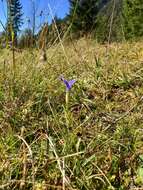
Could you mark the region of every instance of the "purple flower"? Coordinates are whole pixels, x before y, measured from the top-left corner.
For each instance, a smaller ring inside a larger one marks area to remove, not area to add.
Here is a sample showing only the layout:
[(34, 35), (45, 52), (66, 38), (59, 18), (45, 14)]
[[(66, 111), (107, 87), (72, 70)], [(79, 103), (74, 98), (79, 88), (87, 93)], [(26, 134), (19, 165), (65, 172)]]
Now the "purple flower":
[(77, 81), (75, 79), (69, 80), (69, 81), (63, 78), (65, 77), (62, 76), (59, 78), (63, 81), (66, 86), (66, 90), (68, 91), (72, 88), (73, 84)]

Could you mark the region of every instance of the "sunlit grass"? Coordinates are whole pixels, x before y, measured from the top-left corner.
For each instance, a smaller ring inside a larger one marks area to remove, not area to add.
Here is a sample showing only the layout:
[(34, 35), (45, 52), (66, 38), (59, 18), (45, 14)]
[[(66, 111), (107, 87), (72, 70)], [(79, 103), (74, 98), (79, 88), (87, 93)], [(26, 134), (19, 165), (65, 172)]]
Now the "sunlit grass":
[[(47, 189), (83, 189), (90, 190), (99, 189), (103, 190), (111, 189), (130, 190), (143, 188), (143, 145), (143, 115), (143, 71), (142, 67), (143, 59), (143, 51), (142, 42), (118, 44), (111, 44), (107, 49), (106, 45), (100, 45), (91, 40), (84, 39), (72, 43), (64, 45), (67, 57), (65, 57), (60, 45), (51, 48), (47, 50), (48, 61), (42, 65), (39, 62), (40, 53), (36, 50), (25, 50), (21, 53), (16, 53), (16, 67), (15, 76), (12, 75), (12, 53), (8, 50), (0, 50), (0, 116), (0, 189), (34, 189), (38, 190)], [(66, 93), (64, 84), (58, 79), (62, 74), (67, 80), (76, 79), (76, 82), (69, 93), (68, 112), (67, 113), (65, 99)]]

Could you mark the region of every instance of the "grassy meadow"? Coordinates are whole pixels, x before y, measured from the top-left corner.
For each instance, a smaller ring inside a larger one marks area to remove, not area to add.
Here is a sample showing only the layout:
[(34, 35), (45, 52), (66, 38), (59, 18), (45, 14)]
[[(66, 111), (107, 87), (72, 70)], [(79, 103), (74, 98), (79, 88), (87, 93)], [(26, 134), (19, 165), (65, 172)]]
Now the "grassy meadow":
[[(55, 45), (47, 49), (47, 61), (43, 63), (40, 59), (41, 54), (37, 49), (29, 50), (22, 50), (22, 52), (16, 52), (15, 59), (15, 65), (13, 65), (12, 51), (4, 49), (0, 49), (0, 189), (7, 190), (116, 190), (143, 190), (143, 42), (137, 42), (117, 44), (101, 45), (89, 39), (81, 39), (68, 43)], [(64, 76), (68, 80), (75, 79), (76, 81), (69, 92), (66, 91), (65, 84), (60, 80), (60, 76)]]

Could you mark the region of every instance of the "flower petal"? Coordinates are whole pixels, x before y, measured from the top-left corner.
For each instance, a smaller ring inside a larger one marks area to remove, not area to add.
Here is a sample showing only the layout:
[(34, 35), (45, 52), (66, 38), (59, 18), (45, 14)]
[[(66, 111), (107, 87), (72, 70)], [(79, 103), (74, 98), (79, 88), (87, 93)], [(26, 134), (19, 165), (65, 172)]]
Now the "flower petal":
[(69, 87), (71, 88), (76, 81), (74, 78), (72, 81), (71, 79), (68, 83)]
[(77, 81), (75, 79), (68, 81), (65, 79), (64, 78), (62, 75), (60, 78), (64, 83), (66, 86), (66, 90), (68, 91), (72, 88), (73, 84)]

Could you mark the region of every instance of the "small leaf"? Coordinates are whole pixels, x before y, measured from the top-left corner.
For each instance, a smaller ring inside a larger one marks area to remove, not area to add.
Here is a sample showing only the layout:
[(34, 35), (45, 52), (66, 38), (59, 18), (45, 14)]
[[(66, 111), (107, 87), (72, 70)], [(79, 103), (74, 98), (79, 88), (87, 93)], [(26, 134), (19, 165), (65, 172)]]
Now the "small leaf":
[(138, 170), (138, 174), (142, 179), (143, 181), (143, 168), (141, 166)]
[(83, 166), (85, 166), (86, 165), (94, 159), (96, 160), (96, 159), (95, 155), (92, 155), (92, 156), (85, 160), (85, 163), (84, 161)]
[(139, 155), (140, 160), (143, 161), (143, 155)]

